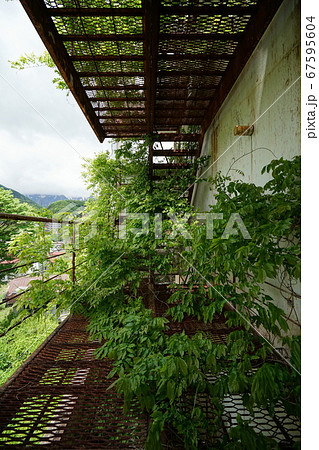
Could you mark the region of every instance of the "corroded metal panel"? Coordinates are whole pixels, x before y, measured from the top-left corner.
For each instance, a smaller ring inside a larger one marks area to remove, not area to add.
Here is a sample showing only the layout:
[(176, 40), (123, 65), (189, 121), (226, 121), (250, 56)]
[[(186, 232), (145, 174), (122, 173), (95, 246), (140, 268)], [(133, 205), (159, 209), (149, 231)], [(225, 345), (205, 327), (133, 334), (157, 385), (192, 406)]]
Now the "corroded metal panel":
[[(232, 2), (213, 2), (206, 0), (198, 2), (177, 2), (173, 0), (143, 0), (137, 1), (124, 0), (119, 3), (114, 1), (71, 0), (20, 0), (83, 111), (100, 140), (106, 137), (141, 137), (146, 134), (157, 135), (158, 131), (174, 131), (177, 136), (191, 126), (193, 131), (199, 133), (202, 127), (206, 128), (216, 110), (238, 76), (249, 56), (280, 4), (281, 0), (271, 2), (251, 0)], [(137, 125), (130, 109), (138, 106), (144, 97), (144, 116)], [(167, 119), (162, 116), (163, 100), (187, 101), (187, 108), (175, 108), (175, 103), (166, 103)], [(196, 115), (190, 119), (186, 112), (198, 109), (205, 100), (204, 115)], [(121, 108), (128, 114), (113, 114), (113, 108)], [(109, 112), (107, 122), (105, 110)]]
[(86, 330), (87, 322), (83, 317), (70, 317), (51, 337), (45, 344), (0, 391), (0, 446), (14, 448), (20, 447), (27, 448), (34, 445), (43, 445), (47, 447), (75, 449), (84, 448), (110, 448), (139, 449), (143, 448), (147, 433), (148, 421), (147, 417), (133, 401), (129, 414), (123, 415), (124, 400), (116, 394), (116, 388), (106, 389), (114, 382), (114, 378), (108, 379), (108, 375), (112, 369), (112, 363), (108, 360), (97, 360), (94, 356), (94, 352), (101, 344), (95, 341), (90, 341)]

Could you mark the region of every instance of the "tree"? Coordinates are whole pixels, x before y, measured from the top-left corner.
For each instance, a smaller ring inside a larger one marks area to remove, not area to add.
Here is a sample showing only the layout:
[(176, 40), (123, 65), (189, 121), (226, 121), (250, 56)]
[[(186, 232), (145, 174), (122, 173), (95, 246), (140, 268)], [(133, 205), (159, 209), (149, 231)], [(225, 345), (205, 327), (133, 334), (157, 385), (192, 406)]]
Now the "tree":
[(54, 72), (56, 75), (52, 80), (52, 82), (58, 89), (65, 90), (69, 93), (69, 89), (66, 83), (63, 79), (55, 64), (52, 59), (50, 55), (46, 50), (43, 53), (37, 56), (33, 52), (29, 54), (25, 54), (21, 56), (18, 60), (14, 61), (8, 61), (11, 63), (11, 67), (18, 70), (22, 70), (27, 68), (38, 67), (47, 67), (54, 70)]
[[(10, 259), (10, 255), (8, 253), (8, 248), (11, 238), (21, 230), (24, 229), (33, 229), (33, 226), (26, 222), (18, 222), (6, 220), (2, 220), (0, 223), (0, 261), (3, 260)], [(6, 189), (0, 188), (0, 212), (4, 213), (37, 216), (37, 211), (33, 207), (25, 203), (20, 202), (19, 200), (14, 197), (11, 191)]]
[(54, 214), (65, 213), (70, 213), (77, 216), (81, 215), (85, 207), (86, 202), (81, 200), (76, 200), (69, 199), (65, 200), (59, 200), (50, 204), (47, 208), (50, 211)]

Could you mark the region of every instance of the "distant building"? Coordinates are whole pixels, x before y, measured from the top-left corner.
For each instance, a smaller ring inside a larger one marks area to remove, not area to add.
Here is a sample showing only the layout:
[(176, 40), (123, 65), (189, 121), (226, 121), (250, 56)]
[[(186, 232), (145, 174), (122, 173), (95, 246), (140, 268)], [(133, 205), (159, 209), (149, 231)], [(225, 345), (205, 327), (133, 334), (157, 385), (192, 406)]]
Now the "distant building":
[(53, 222), (49, 222), (45, 224), (45, 230), (48, 232), (58, 232), (58, 230), (62, 227), (61, 223)]
[[(5, 295), (4, 299), (6, 300), (6, 306), (13, 306), (16, 300), (16, 295), (28, 289), (30, 286), (31, 281), (36, 280), (41, 280), (41, 276), (23, 276), (25, 277), (20, 277), (13, 279), (9, 282), (8, 288)], [(67, 274), (63, 274), (56, 278), (65, 281), (69, 278)]]
[(13, 279), (9, 282), (8, 288), (5, 295), (4, 299), (6, 300), (6, 306), (11, 306), (15, 303), (16, 299), (14, 297), (21, 292), (26, 290), (29, 286), (31, 281), (41, 279), (41, 277), (37, 276), (32, 277), (28, 276), (23, 276), (25, 277), (20, 277)]

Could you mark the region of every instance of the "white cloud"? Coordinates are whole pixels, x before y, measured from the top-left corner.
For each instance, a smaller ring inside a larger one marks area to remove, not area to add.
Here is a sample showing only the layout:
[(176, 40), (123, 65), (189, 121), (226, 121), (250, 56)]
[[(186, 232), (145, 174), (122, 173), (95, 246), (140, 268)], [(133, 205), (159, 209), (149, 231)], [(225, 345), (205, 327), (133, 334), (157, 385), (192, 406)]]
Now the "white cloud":
[[(0, 179), (2, 184), (26, 194), (36, 193), (51, 194), (63, 194), (67, 196), (86, 196), (87, 194), (81, 175), (82, 167), (82, 161), (81, 156), (87, 156), (87, 149), (85, 145), (80, 145), (76, 142), (71, 143), (72, 147), (60, 139), (52, 137), (48, 138), (42, 134), (35, 136), (31, 143), (23, 143), (19, 142), (7, 132), (0, 131), (1, 150)], [(77, 153), (73, 148), (72, 144), (76, 145)]]
[(100, 144), (71, 94), (68, 98), (64, 92), (58, 90), (52, 85), (53, 71), (47, 68), (31, 68), (20, 71), (13, 70), (7, 60), (17, 60), (22, 54), (33, 52), (39, 54), (43, 52), (44, 47), (34, 28), (19, 2), (2, 2), (0, 6), (0, 167), (0, 183), (23, 193), (56, 194), (63, 194), (67, 196), (82, 196), (87, 195), (84, 183), (81, 178), (82, 164), (81, 156), (92, 157), (98, 152), (109, 147), (108, 143)]

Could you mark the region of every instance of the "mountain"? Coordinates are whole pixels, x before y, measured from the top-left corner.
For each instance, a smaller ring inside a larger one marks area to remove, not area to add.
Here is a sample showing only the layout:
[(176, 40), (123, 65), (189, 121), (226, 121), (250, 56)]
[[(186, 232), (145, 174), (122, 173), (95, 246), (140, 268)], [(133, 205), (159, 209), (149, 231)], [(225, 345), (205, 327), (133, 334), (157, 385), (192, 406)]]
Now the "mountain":
[(29, 194), (31, 195), (27, 195), (27, 197), (35, 202), (39, 205), (46, 208), (52, 203), (61, 200), (67, 200), (67, 197), (63, 195), (59, 195), (39, 194)]
[(81, 200), (77, 200), (70, 199), (66, 200), (60, 200), (52, 203), (48, 206), (48, 210), (52, 211), (54, 214), (59, 213), (72, 213), (72, 214), (77, 216), (81, 216), (82, 212), (84, 209), (85, 205), (85, 201)]
[(68, 197), (68, 199), (77, 201), (81, 201), (86, 202), (89, 198), (93, 198), (91, 197)]
[(0, 184), (0, 188), (2, 188), (6, 190), (10, 190), (13, 194), (13, 196), (19, 200), (20, 202), (29, 204), (30, 205), (36, 209), (41, 209), (41, 206), (31, 199), (25, 196), (19, 192), (7, 187)]
[[(7, 187), (0, 184), (0, 188), (12, 191), (14, 197), (18, 199), (19, 201), (30, 204), (32, 206), (37, 209), (47, 208), (49, 205), (58, 201), (68, 201), (75, 203), (79, 207), (83, 205), (87, 199), (83, 197), (73, 197), (69, 198), (64, 195), (35, 194), (24, 195), (19, 192)], [(66, 204), (62, 205), (57, 205), (63, 208)]]

